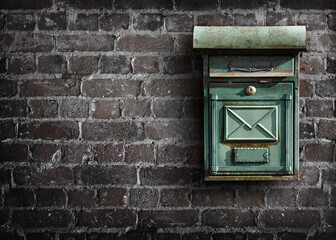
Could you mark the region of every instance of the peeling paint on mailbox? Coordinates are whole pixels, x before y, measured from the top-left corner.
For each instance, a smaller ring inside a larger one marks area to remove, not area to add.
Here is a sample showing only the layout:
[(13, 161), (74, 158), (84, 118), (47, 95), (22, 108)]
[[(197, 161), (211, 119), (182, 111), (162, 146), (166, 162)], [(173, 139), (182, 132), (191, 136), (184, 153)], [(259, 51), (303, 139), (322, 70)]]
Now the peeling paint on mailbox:
[(297, 180), (299, 169), (298, 122), (298, 110), (299, 58), (300, 52), (305, 50), (306, 34), (305, 26), (291, 26), (287, 27), (194, 27), (194, 49), (200, 51), (203, 57), (204, 101), (204, 168), (206, 181), (285, 180)]

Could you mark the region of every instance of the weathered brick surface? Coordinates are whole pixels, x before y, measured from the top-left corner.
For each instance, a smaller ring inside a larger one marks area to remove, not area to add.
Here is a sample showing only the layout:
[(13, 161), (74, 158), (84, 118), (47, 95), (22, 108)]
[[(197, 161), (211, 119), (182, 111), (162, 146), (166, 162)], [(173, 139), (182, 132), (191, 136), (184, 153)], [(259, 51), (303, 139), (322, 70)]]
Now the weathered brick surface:
[[(330, 240), (335, 238), (336, 177), (335, 172), (335, 114), (336, 82), (335, 78), (336, 28), (335, 1), (242, 0), (30, 0), (0, 1), (0, 150), (0, 239), (96, 240), (125, 239), (182, 240), (193, 239), (282, 240), (309, 239)], [(305, 25), (307, 29), (307, 50), (301, 58), (299, 91), (300, 129), (300, 179), (296, 181), (250, 182), (203, 182), (203, 122), (202, 59), (193, 49), (193, 29), (194, 25), (205, 26)]]

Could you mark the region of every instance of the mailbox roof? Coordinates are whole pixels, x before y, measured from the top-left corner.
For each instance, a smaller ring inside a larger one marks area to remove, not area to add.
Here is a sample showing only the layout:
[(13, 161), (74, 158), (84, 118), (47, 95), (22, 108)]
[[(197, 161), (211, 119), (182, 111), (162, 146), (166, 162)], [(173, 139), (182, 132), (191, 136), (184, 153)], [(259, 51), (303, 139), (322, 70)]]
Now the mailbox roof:
[(291, 49), (304, 50), (306, 47), (306, 26), (270, 26), (242, 27), (234, 26), (230, 27), (200, 26), (195, 26), (193, 34), (193, 48), (198, 49), (278, 49), (276, 50), (285, 49)]

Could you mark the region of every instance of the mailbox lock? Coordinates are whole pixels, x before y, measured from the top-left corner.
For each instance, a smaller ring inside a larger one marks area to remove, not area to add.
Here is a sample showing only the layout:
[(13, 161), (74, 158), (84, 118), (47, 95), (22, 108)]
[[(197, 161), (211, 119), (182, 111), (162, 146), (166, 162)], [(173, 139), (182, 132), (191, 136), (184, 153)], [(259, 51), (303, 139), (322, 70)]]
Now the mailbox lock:
[(253, 86), (248, 86), (246, 89), (246, 94), (250, 95), (254, 95), (256, 92), (256, 88)]

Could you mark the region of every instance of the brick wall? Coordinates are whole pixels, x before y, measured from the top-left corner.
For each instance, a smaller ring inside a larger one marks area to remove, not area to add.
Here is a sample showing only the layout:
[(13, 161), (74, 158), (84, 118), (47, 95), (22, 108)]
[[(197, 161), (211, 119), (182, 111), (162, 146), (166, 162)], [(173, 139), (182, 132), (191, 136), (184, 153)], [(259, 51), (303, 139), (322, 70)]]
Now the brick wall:
[[(335, 150), (336, 128), (335, 110), (336, 88), (336, 0), (314, 1), (277, 0), (191, 0), (2, 0), (0, 4), (0, 73), (0, 239), (55, 239), (59, 240), (130, 239), (283, 239), (336, 239), (336, 175)], [(234, 182), (204, 183), (202, 179), (202, 81), (201, 71), (202, 59), (192, 51), (192, 28), (196, 25), (306, 25), (308, 29), (308, 50), (302, 57), (300, 116), (301, 177), (299, 182)]]

